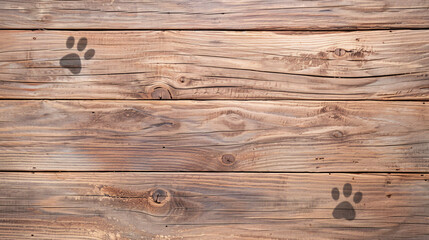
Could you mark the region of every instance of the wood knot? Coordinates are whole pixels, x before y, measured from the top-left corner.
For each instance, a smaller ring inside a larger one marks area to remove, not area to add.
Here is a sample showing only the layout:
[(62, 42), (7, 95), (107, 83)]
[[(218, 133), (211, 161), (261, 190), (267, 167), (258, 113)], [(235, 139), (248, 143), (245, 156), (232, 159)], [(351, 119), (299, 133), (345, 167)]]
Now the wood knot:
[(223, 164), (227, 165), (231, 165), (235, 163), (235, 157), (231, 154), (224, 154), (221, 159)]
[(178, 81), (183, 84), (187, 83), (189, 81), (183, 76), (182, 76), (178, 78)]
[(150, 198), (152, 202), (158, 205), (164, 205), (169, 199), (169, 195), (167, 191), (163, 189), (156, 189), (152, 191), (150, 195)]
[(337, 130), (333, 131), (331, 135), (333, 136), (331, 137), (337, 138), (341, 138), (345, 135), (341, 132), (342, 131)]
[(156, 87), (151, 94), (152, 99), (161, 99), (159, 100), (166, 99), (172, 99), (172, 95), (170, 91), (167, 89), (160, 87)]
[(336, 105), (327, 105), (329, 106), (325, 106), (320, 109), (319, 112), (322, 114), (328, 113), (328, 116), (329, 118), (340, 119), (342, 115), (346, 115), (347, 113), (348, 112), (344, 109)]
[(186, 76), (181, 76), (177, 78), (177, 82), (181, 85), (184, 86), (188, 86), (190, 85), (192, 80), (189, 78), (184, 77)]
[(337, 56), (341, 56), (340, 57), (345, 55), (346, 54), (346, 50), (341, 48), (338, 48), (334, 50), (334, 54)]
[(41, 17), (40, 20), (42, 22), (50, 22), (52, 20), (52, 16), (48, 15), (45, 15)]

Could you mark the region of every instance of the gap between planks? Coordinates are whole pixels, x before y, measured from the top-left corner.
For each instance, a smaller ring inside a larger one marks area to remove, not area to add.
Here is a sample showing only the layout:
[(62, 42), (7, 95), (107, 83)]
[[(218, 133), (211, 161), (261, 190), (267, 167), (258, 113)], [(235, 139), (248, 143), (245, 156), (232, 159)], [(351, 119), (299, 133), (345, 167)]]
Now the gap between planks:
[(67, 98), (65, 99), (47, 98), (38, 99), (34, 98), (27, 99), (23, 98), (0, 98), (0, 101), (113, 101), (124, 102), (128, 101), (145, 102), (159, 102), (168, 103), (180, 101), (187, 102), (218, 102), (225, 101), (248, 102), (263, 102), (267, 101), (272, 102), (292, 102), (296, 101), (303, 102), (356, 102), (409, 102), (420, 102), (424, 104), (429, 100), (421, 99), (400, 99), (390, 100), (354, 99), (346, 99), (342, 100), (330, 99), (319, 100), (311, 99), (253, 99), (79, 99), (73, 99)]
[(0, 28), (0, 31), (59, 31), (82, 32), (123, 32), (127, 31), (140, 32), (172, 31), (191, 32), (214, 32), (218, 31), (233, 32), (280, 32), (285, 33), (289, 32), (306, 33), (324, 33), (359, 32), (382, 31), (386, 31), (390, 30), (394, 31), (407, 30), (429, 30), (429, 27), (405, 28), (400, 27), (396, 28), (392, 27), (393, 28), (383, 28), (361, 29), (314, 29), (310, 30), (302, 29), (289, 29), (285, 30), (273, 29), (225, 29), (221, 28), (217, 29), (183, 29), (179, 28), (175, 29), (115, 29), (102, 29), (98, 28), (90, 29), (86, 29), (78, 28), (74, 29), (56, 28)]
[(420, 174), (429, 174), (429, 171), (425, 172), (425, 171), (420, 172), (404, 171), (399, 172), (389, 171), (327, 171), (320, 171), (316, 172), (308, 171), (178, 171), (153, 171), (123, 170), (119, 171), (111, 170), (64, 170), (39, 170), (0, 170), (0, 173), (149, 173), (147, 174), (156, 173), (172, 173), (170, 174), (179, 173), (211, 173), (215, 174), (220, 173), (246, 174), (252, 174), (256, 173), (263, 174), (359, 174)]

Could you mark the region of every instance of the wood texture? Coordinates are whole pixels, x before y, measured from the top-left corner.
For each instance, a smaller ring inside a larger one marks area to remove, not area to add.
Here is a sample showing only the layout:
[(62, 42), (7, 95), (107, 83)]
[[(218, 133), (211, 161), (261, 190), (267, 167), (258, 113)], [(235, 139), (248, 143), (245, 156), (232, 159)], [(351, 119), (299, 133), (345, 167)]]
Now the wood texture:
[[(186, 32), (181, 31), (127, 32), (10, 31), (2, 31), (0, 59), (0, 98), (69, 99), (273, 99), (428, 99), (429, 89), (429, 46), (427, 42), (429, 30), (416, 31), (371, 31), (339, 33), (320, 33), (298, 34), (290, 32)], [(81, 58), (82, 68), (71, 68), (75, 74), (60, 65), (60, 59), (76, 52)], [(86, 50), (80, 52), (76, 50), (77, 41), (86, 36), (88, 44)], [(82, 57), (87, 49), (94, 49), (96, 55), (88, 61)], [(72, 49), (65, 47), (68, 36), (74, 36), (75, 43)]]
[[(0, 199), (0, 238), (17, 239), (331, 239), (427, 239), (429, 235), (429, 188), (428, 175), (422, 174), (309, 174), (177, 173), (0, 173), (0, 188), (3, 193)], [(349, 201), (356, 212), (353, 220), (337, 219), (333, 217), (333, 212), (340, 201)], [(352, 192), (348, 199), (343, 194), (344, 183), (351, 183)], [(331, 196), (332, 188), (338, 188), (340, 192), (339, 200), (334, 200)], [(362, 193), (361, 201), (355, 204), (353, 198), (358, 191)]]
[(194, 240), (255, 239), (330, 239), (429, 239), (429, 110), (429, 14), (429, 0), (326, 0), (312, 1), (290, 0), (92, 0), (0, 0), (0, 170), (0, 239), (109, 239)]
[(359, 29), (414, 28), (429, 28), (429, 2), (425, 0), (409, 0), (405, 1), (395, 0), (332, 0), (310, 1), (288, 0), (252, 0), (232, 1), (216, 0), (212, 1), (198, 0), (136, 0), (132, 1), (118, 0), (77, 1), (41, 0), (9, 0), (0, 2), (0, 28), (15, 28), (96, 29), (248, 29), (317, 30)]
[(124, 101), (0, 101), (0, 170), (111, 171), (286, 171), (333, 172), (404, 171), (429, 172), (429, 117), (428, 104), (420, 102), (380, 102), (374, 101), (342, 102), (297, 101)]

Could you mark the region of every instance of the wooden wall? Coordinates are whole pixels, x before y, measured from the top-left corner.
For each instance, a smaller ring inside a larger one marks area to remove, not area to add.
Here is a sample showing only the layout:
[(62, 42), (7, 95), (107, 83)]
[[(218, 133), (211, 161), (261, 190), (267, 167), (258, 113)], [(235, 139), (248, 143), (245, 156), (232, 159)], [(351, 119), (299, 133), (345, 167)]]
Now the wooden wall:
[(295, 0), (192, 1), (188, 0), (113, 0), (75, 1), (9, 0), (0, 2), (0, 161), (0, 239), (353, 239), (429, 239), (429, 38), (429, 0), (342, 0), (299, 1)]

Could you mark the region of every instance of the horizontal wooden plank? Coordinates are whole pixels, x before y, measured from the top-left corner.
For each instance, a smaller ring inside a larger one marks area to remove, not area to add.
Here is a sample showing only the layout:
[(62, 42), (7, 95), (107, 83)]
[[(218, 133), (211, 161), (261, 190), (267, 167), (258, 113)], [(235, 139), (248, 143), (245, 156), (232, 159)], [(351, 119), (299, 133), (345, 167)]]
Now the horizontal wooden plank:
[(193, 239), (427, 239), (429, 235), (429, 187), (428, 176), (423, 174), (312, 174), (209, 173), (127, 173), (0, 173), (0, 187), (2, 194), (0, 201), (0, 238), (7, 239)]
[(332, 0), (310, 1), (288, 0), (252, 0), (230, 1), (216, 0), (212, 1), (196, 0), (135, 0), (131, 1), (121, 0), (77, 1), (14, 0), (0, 1), (0, 28), (16, 28), (97, 29), (272, 29), (292, 30), (361, 29), (399, 28), (429, 28), (429, 2), (425, 0), (409, 0), (405, 1), (395, 0), (346, 0), (340, 1)]
[(429, 117), (428, 104), (421, 102), (348, 101), (344, 102), (297, 101), (104, 101), (19, 101), (0, 101), (0, 170), (111, 171), (301, 171), (344, 172), (397, 171), (429, 172)]
[(429, 44), (429, 30), (416, 31), (369, 31), (334, 33), (317, 33), (297, 34), (293, 32), (217, 32), (193, 31), (114, 32), (22, 31), (1, 31), (0, 48), (0, 98), (51, 99), (236, 99), (337, 99), (429, 99)]

